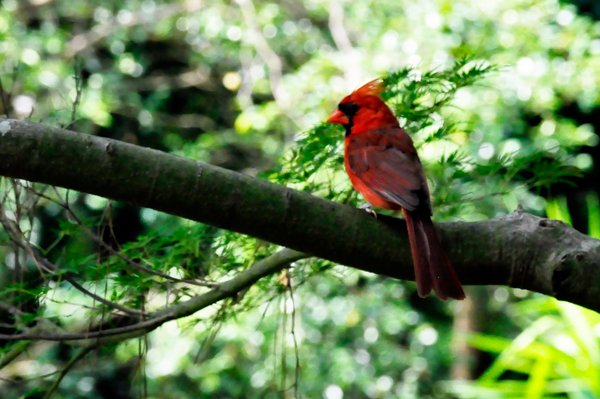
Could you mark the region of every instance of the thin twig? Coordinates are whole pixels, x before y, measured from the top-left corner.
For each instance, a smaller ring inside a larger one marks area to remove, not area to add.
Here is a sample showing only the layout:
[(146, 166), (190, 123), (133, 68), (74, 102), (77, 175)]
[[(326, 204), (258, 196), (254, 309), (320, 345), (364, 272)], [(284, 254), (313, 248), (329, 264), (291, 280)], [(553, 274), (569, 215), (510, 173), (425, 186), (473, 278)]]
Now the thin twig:
[[(139, 310), (130, 308), (110, 301), (98, 295), (93, 293), (86, 289), (82, 286), (75, 280), (69, 276), (65, 274), (61, 276), (75, 288), (81, 292), (97, 301), (114, 309), (119, 310), (124, 313), (132, 315), (139, 316), (147, 314), (146, 312)], [(55, 272), (59, 270), (57, 266), (53, 264), (45, 258), (39, 258), (39, 260), (51, 271)]]
[(300, 362), (300, 358), (298, 345), (296, 333), (295, 329), (296, 317), (296, 304), (294, 298), (294, 293), (292, 285), (291, 276), (290, 277), (289, 286), (288, 286), (293, 307), (292, 312), (291, 332), (293, 339), (295, 355), (296, 364), (295, 365), (295, 380), (293, 385), (294, 389), (294, 397), (298, 399), (298, 392), (300, 376), (301, 369)]
[(87, 354), (95, 348), (95, 346), (91, 346), (85, 347), (79, 352), (79, 354), (72, 358), (66, 366), (62, 370), (57, 378), (52, 385), (45, 394), (44, 399), (49, 399), (52, 394), (58, 387), (60, 383), (65, 376), (79, 360), (83, 359)]
[(2, 107), (4, 112), (4, 116), (5, 114), (7, 118), (12, 118), (12, 107), (10, 103), (10, 99), (9, 95), (4, 88), (1, 77), (0, 79), (0, 100), (2, 103)]
[[(27, 251), (38, 267), (43, 277), (43, 269), (55, 275), (59, 268), (47, 259), (37, 254), (27, 240), (23, 243), (20, 242), (20, 238), (23, 234), (18, 224), (13, 224), (13, 228), (10, 227), (10, 222), (7, 217), (1, 204), (0, 205), (0, 220), (5, 229), (11, 235), (15, 245)], [(125, 313), (138, 316), (144, 314), (144, 313), (138, 310), (129, 308), (110, 301), (95, 294), (87, 290), (68, 275), (63, 275), (63, 278), (69, 282), (72, 286), (81, 292), (114, 309), (119, 310)]]
[(13, 94), (16, 84), (15, 84), (18, 77), (18, 71), (19, 73), (18, 65), (15, 65), (13, 68), (11, 88), (7, 91), (4, 87), (0, 78), (0, 99), (2, 102), (4, 113), (8, 118), (13, 118), (14, 120), (15, 116), (13, 112), (12, 101)]
[(217, 284), (204, 282), (199, 282), (195, 280), (182, 279), (176, 278), (164, 273), (150, 269), (132, 260), (111, 247), (110, 245), (106, 244), (102, 238), (97, 235), (83, 223), (67, 204), (65, 204), (57, 189), (54, 187), (55, 193), (61, 202), (58, 202), (48, 197), (48, 199), (56, 203), (68, 212), (71, 217), (75, 220), (77, 225), (83, 229), (93, 240), (107, 250), (111, 255), (115, 256), (124, 261), (130, 266), (134, 268), (135, 270), (164, 278), (168, 280), (184, 283), (205, 287), (215, 287)]
[(82, 98), (83, 92), (83, 88), (84, 82), (82, 74), (82, 68), (78, 65), (78, 61), (76, 59), (74, 67), (74, 75), (76, 95), (72, 105), (72, 110), (71, 119), (69, 124), (66, 129), (68, 129), (75, 124), (77, 117), (77, 112)]
[(18, 221), (14, 222), (15, 223), (11, 222), (7, 215), (2, 202), (0, 204), (0, 223), (4, 228), (11, 238), (14, 245), (26, 250), (34, 261), (40, 273), (41, 278), (47, 283), (46, 278), (43, 272), (43, 268), (41, 267), (33, 250), (27, 241), (28, 240), (24, 240), (27, 245), (21, 244), (21, 239), (24, 238), (24, 235), (20, 228)]
[[(286, 344), (285, 344), (287, 325), (287, 304), (286, 295), (285, 291), (281, 298), (283, 305), (282, 309), (281, 338), (281, 376), (280, 389), (281, 399), (285, 399), (285, 389), (287, 378)], [(287, 269), (282, 272), (286, 273)]]
[(8, 334), (0, 334), (0, 340), (14, 341), (27, 340), (36, 340), (53, 341), (62, 342), (60, 341), (92, 340), (126, 334), (143, 330), (151, 331), (168, 321), (174, 319), (173, 315), (168, 314), (129, 326), (116, 328), (109, 330), (105, 330), (81, 333), (52, 334), (46, 333), (33, 334), (29, 333), (17, 334), (12, 335)]
[(220, 308), (213, 320), (210, 329), (210, 334), (202, 343), (194, 360), (194, 364), (202, 363), (208, 358), (209, 350), (223, 324), (225, 312), (228, 306), (228, 302), (226, 300)]
[[(115, 339), (109, 342), (117, 342), (121, 340), (138, 336), (142, 333), (151, 331), (168, 321), (188, 316), (224, 299), (232, 297), (245, 288), (252, 285), (262, 278), (277, 272), (286, 267), (292, 262), (308, 257), (309, 255), (289, 249), (285, 249), (261, 260), (248, 269), (229, 280), (222, 283), (208, 292), (173, 306), (149, 313), (147, 320), (128, 326), (105, 330), (80, 333), (25, 333), (12, 335), (8, 334), (0, 334), (0, 340), (14, 341), (25, 340), (70, 341), (82, 340), (86, 341), (110, 337)], [(100, 340), (94, 343), (100, 345)]]
[(8, 311), (12, 314), (17, 318), (21, 316), (23, 316), (27, 313), (25, 313), (16, 307), (14, 306), (0, 301), (0, 309)]

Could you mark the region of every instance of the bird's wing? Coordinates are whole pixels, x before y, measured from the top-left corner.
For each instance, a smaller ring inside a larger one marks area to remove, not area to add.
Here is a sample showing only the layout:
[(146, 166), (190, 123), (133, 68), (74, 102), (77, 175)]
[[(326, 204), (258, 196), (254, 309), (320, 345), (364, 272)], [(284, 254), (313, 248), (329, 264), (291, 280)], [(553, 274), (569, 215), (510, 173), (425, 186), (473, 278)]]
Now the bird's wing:
[(402, 129), (398, 128), (372, 130), (351, 136), (347, 137), (346, 150), (347, 163), (352, 172), (371, 190), (386, 200), (397, 204), (409, 211), (417, 210), (421, 202), (427, 202), (420, 205), (430, 208), (427, 185), (422, 167), (411, 139)]

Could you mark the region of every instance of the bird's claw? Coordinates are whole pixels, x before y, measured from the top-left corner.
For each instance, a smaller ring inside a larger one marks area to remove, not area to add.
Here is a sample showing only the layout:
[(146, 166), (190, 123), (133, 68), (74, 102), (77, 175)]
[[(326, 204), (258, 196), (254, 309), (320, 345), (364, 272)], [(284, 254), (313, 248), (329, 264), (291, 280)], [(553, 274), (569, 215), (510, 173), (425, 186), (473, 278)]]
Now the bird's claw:
[(358, 207), (358, 209), (360, 209), (364, 210), (368, 213), (373, 215), (376, 219), (377, 217), (377, 213), (371, 209), (371, 204), (367, 203)]

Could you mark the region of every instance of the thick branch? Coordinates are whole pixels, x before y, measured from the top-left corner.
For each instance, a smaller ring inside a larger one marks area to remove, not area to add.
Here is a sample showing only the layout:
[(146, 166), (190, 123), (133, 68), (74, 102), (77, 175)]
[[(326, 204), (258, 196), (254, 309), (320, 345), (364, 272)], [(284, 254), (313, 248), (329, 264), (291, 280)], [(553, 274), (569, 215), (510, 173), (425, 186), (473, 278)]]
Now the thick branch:
[[(22, 121), (0, 119), (0, 175), (57, 185), (161, 211), (252, 236), (349, 266), (400, 279), (415, 279), (405, 226), (403, 220), (381, 216), (377, 219), (360, 210), (328, 201), (278, 185), (202, 163), (134, 145)], [(437, 224), (448, 255), (464, 284), (498, 284), (528, 289), (570, 301), (600, 311), (600, 242), (577, 232), (563, 223), (539, 218), (520, 211), (504, 217), (480, 222), (461, 222)]]

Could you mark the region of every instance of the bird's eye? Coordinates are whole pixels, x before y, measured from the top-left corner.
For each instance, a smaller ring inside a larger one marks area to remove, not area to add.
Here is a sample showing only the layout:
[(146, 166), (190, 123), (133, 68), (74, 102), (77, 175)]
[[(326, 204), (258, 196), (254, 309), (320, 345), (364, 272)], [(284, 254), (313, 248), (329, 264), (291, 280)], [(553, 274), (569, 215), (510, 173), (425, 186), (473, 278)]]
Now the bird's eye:
[(339, 110), (343, 112), (346, 116), (351, 117), (355, 115), (358, 112), (359, 108), (358, 103), (357, 105), (354, 101), (349, 103), (340, 103), (338, 107)]

